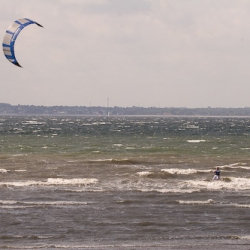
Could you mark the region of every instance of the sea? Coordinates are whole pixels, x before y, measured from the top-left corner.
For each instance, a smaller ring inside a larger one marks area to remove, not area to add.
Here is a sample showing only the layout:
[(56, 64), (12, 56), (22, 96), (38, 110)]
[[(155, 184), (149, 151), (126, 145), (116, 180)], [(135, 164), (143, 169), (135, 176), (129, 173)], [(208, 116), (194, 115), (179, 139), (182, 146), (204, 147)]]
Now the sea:
[[(122, 250), (203, 249), (250, 249), (250, 117), (215, 117), (127, 116), (123, 117), (103, 116), (0, 116), (0, 249), (115, 249)], [(217, 166), (221, 171), (221, 180), (213, 181), (213, 172)]]

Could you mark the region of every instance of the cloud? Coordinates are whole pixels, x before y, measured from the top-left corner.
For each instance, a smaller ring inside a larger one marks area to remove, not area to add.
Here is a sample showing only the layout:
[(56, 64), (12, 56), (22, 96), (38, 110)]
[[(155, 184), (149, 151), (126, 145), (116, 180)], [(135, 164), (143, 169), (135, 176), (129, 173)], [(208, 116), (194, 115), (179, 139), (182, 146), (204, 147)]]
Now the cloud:
[[(3, 34), (8, 26), (13, 20), (26, 16), (42, 24), (46, 28), (29, 27), (20, 37), (17, 51), (18, 57), (25, 67), (22, 72), (6, 62), (5, 58), (0, 58), (0, 64), (3, 69), (4, 88), (0, 94), (0, 98), (6, 102), (17, 103), (28, 103), (42, 99), (49, 104), (88, 104), (91, 98), (93, 105), (105, 104), (108, 95), (112, 104), (125, 106), (134, 105), (154, 106), (160, 104), (164, 106), (244, 106), (248, 106), (248, 98), (247, 94), (250, 90), (248, 82), (250, 75), (248, 70), (249, 60), (249, 48), (250, 2), (246, 0), (235, 1), (231, 0), (125, 0), (45, 0), (41, 1), (23, 0), (17, 5), (17, 0), (2, 0), (0, 6), (1, 21), (0, 26)], [(27, 93), (36, 84), (41, 86), (41, 93)], [(54, 98), (51, 89), (57, 93)], [(2, 93), (14, 93), (8, 96)], [(21, 87), (26, 91), (21, 94)], [(36, 96), (31, 98), (32, 94)]]
[(90, 0), (83, 1), (79, 1), (61, 0), (59, 4), (64, 4), (68, 6), (73, 9), (73, 8), (76, 9), (84, 14), (104, 14), (104, 15), (108, 14), (112, 14), (119, 15), (146, 11), (150, 10), (151, 5), (149, 0), (125, 0), (127, 1), (121, 0), (98, 0), (88, 1)]

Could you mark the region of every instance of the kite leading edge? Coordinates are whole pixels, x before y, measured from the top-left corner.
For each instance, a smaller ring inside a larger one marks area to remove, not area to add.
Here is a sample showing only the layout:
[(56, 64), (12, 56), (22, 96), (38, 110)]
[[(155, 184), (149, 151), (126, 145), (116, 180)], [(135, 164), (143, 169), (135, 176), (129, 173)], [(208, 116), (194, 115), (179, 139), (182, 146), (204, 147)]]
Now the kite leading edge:
[(22, 67), (18, 62), (15, 56), (14, 46), (17, 38), (22, 29), (31, 24), (35, 24), (39, 26), (40, 27), (44, 27), (38, 23), (27, 18), (22, 18), (13, 22), (6, 31), (5, 35), (3, 39), (3, 45), (2, 43), (3, 48), (3, 52), (5, 56), (10, 62), (19, 67)]

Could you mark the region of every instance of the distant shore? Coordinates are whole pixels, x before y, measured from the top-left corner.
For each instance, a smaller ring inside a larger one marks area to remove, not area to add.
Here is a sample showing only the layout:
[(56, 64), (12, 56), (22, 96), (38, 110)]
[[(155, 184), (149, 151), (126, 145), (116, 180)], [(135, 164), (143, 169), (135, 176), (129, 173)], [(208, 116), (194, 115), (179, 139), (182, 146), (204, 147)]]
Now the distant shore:
[(13, 105), (4, 103), (0, 103), (0, 116), (9, 115), (36, 115), (49, 116), (53, 115), (60, 116), (160, 116), (169, 117), (173, 116), (188, 117), (241, 117), (250, 117), (250, 107), (238, 108), (213, 108), (209, 107), (205, 108), (199, 108), (167, 107), (163, 108), (157, 107), (147, 107), (149, 108), (135, 106), (131, 107), (117, 107), (85, 106), (46, 106), (24, 105)]

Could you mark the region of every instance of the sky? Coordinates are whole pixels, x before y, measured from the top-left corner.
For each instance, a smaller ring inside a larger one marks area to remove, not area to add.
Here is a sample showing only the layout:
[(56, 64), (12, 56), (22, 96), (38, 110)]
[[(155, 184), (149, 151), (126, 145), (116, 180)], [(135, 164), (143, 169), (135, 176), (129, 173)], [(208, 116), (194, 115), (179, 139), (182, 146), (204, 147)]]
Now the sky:
[(41, 24), (44, 29), (32, 24), (21, 31), (15, 45), (16, 58), (23, 68), (16, 67), (8, 61), (2, 53), (0, 57), (1, 76), (0, 87), (0, 103), (8, 103), (14, 105), (75, 106), (164, 107), (185, 107), (190, 108), (213, 107), (235, 108), (242, 107), (250, 107), (250, 0), (244, 0), (58, 0), (0, 0), (0, 30), (3, 37), (8, 26), (16, 19), (27, 17)]

